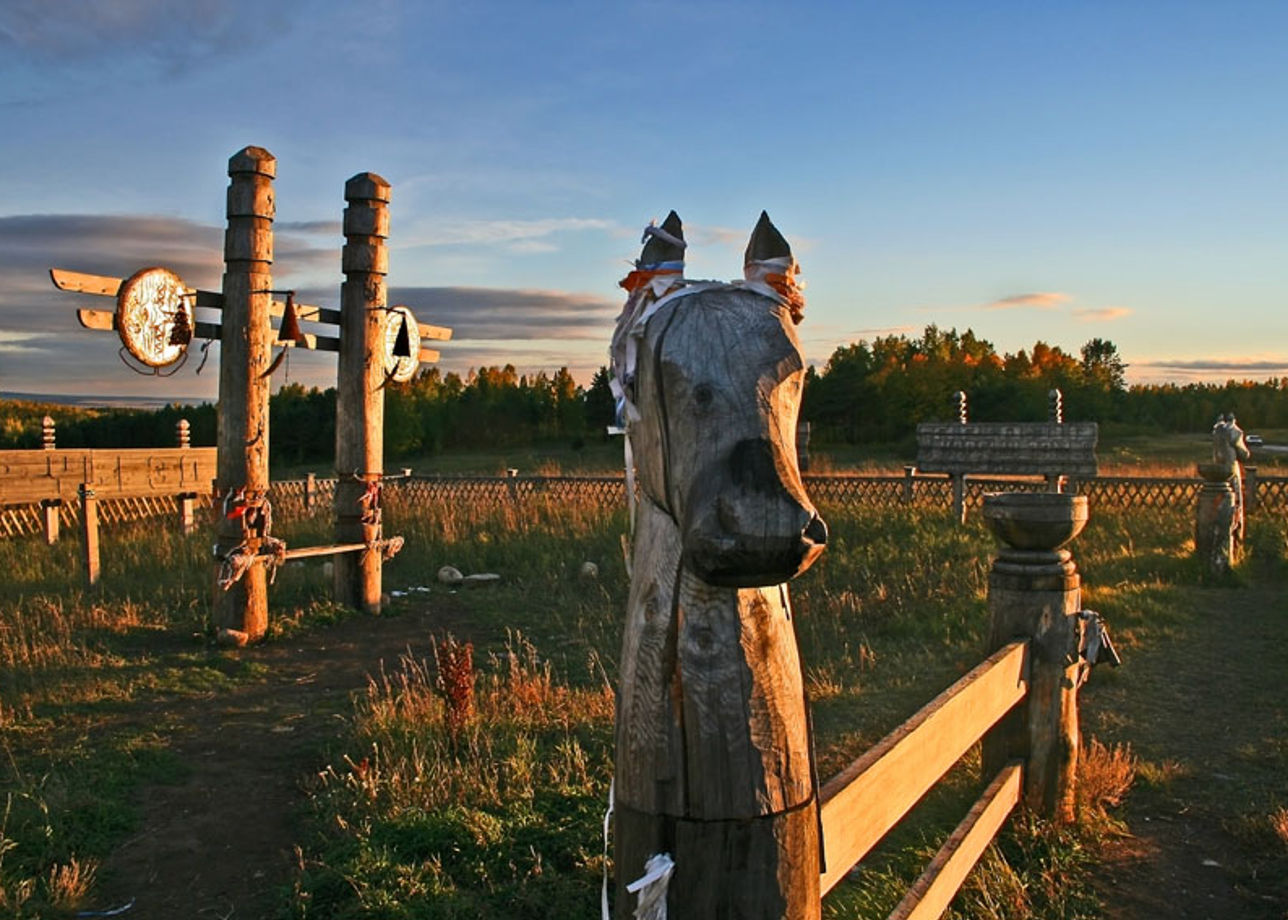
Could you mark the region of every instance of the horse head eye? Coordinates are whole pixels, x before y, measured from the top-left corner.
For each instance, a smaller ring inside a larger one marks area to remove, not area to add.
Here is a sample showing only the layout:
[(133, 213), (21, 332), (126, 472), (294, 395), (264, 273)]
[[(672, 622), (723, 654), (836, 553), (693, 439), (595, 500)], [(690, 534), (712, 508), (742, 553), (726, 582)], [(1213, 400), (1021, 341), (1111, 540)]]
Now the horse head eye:
[(704, 407), (710, 405), (714, 398), (714, 391), (711, 384), (703, 383), (696, 386), (693, 392), (694, 398), (698, 405)]

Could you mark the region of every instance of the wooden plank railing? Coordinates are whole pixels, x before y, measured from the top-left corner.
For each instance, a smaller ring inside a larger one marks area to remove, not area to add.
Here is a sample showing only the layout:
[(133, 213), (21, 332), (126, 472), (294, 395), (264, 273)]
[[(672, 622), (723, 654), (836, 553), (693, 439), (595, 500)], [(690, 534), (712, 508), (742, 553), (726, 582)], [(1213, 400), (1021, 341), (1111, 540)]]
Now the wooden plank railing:
[(892, 913), (889, 920), (934, 920), (942, 915), (966, 878), (1020, 799), (1022, 784), (1022, 764), (1013, 761), (1001, 770), (938, 852)]
[(821, 796), (821, 818), (826, 866), (819, 888), (826, 895), (982, 736), (1025, 697), (1028, 688), (1029, 644), (1018, 640), (1002, 647), (822, 787)]

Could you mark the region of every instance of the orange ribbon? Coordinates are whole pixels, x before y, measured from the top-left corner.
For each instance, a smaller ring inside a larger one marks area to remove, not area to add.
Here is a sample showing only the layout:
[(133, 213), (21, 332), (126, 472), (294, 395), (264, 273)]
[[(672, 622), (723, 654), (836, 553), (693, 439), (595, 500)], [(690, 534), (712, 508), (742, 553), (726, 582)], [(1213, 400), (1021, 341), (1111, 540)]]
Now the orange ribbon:
[(679, 275), (683, 273), (679, 270), (673, 269), (658, 269), (654, 270), (635, 270), (619, 282), (619, 286), (632, 293), (650, 283), (654, 278), (664, 275)]
[(778, 292), (789, 309), (794, 323), (798, 324), (802, 321), (805, 302), (803, 293), (795, 278), (797, 266), (793, 265), (786, 273), (767, 273), (764, 277), (765, 283)]

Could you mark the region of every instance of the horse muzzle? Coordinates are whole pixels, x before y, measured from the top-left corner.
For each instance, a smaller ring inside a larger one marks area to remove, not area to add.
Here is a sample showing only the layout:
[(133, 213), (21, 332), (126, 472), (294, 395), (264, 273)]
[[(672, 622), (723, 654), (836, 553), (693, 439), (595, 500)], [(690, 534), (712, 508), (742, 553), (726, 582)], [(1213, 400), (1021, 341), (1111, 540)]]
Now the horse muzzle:
[(732, 530), (718, 526), (720, 514), (692, 528), (686, 533), (683, 543), (683, 562), (703, 581), (716, 586), (738, 588), (761, 587), (784, 583), (805, 572), (823, 551), (827, 540), (827, 526), (813, 509), (798, 505), (797, 525), (787, 532)]

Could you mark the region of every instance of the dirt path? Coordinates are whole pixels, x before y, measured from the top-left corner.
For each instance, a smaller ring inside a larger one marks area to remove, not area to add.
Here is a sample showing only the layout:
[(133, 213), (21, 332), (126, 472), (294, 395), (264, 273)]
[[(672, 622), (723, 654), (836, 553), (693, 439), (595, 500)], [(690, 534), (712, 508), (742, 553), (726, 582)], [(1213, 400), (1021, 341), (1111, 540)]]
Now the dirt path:
[(1288, 800), (1288, 598), (1270, 589), (1206, 589), (1200, 598), (1205, 615), (1186, 625), (1178, 638), (1130, 652), (1122, 671), (1111, 680), (1093, 680), (1084, 703), (1084, 731), (1106, 740), (1130, 740), (1136, 753), (1162, 775), (1138, 782), (1120, 813), (1131, 832), (1113, 844), (1097, 883), (1111, 920), (1288, 918), (1288, 845), (1270, 829), (1269, 815)]
[[(1124, 669), (1111, 677), (1094, 677), (1085, 694), (1084, 731), (1105, 741), (1130, 740), (1138, 755), (1170, 776), (1165, 782), (1139, 782), (1120, 814), (1130, 831), (1113, 845), (1097, 882), (1110, 920), (1288, 918), (1288, 857), (1283, 844), (1248, 816), (1266, 815), (1271, 804), (1288, 805), (1288, 602), (1269, 590), (1229, 589), (1204, 592), (1208, 616), (1192, 622), (1181, 637), (1130, 651)], [(269, 918), (291, 878), (304, 798), (299, 782), (326, 763), (327, 749), (350, 712), (349, 694), (365, 686), (366, 676), (408, 651), (428, 655), (431, 632), (461, 631), (461, 616), (439, 602), (434, 611), (423, 609), (388, 618), (357, 617), (315, 633), (241, 653), (269, 669), (269, 680), (202, 700), (183, 699), (158, 706), (145, 717), (172, 739), (172, 749), (192, 771), (180, 785), (152, 785), (143, 791), (141, 829), (103, 864), (94, 905), (104, 909), (134, 901), (129, 920)]]
[(170, 737), (172, 750), (191, 770), (185, 781), (176, 785), (154, 785), (143, 790), (141, 828), (102, 865), (94, 904), (104, 910), (134, 902), (125, 916), (133, 920), (204, 918), (258, 920), (272, 915), (281, 887), (289, 884), (300, 828), (298, 818), (305, 800), (299, 782), (324, 764), (323, 754), (351, 712), (350, 693), (365, 687), (367, 674), (378, 672), (382, 660), (392, 667), (408, 649), (420, 657), (429, 654), (431, 631), (439, 634), (451, 625), (444, 614), (421, 610), (391, 617), (355, 617), (321, 631), (238, 653), (269, 668), (270, 679), (204, 700), (182, 699), (159, 706), (147, 716)]

